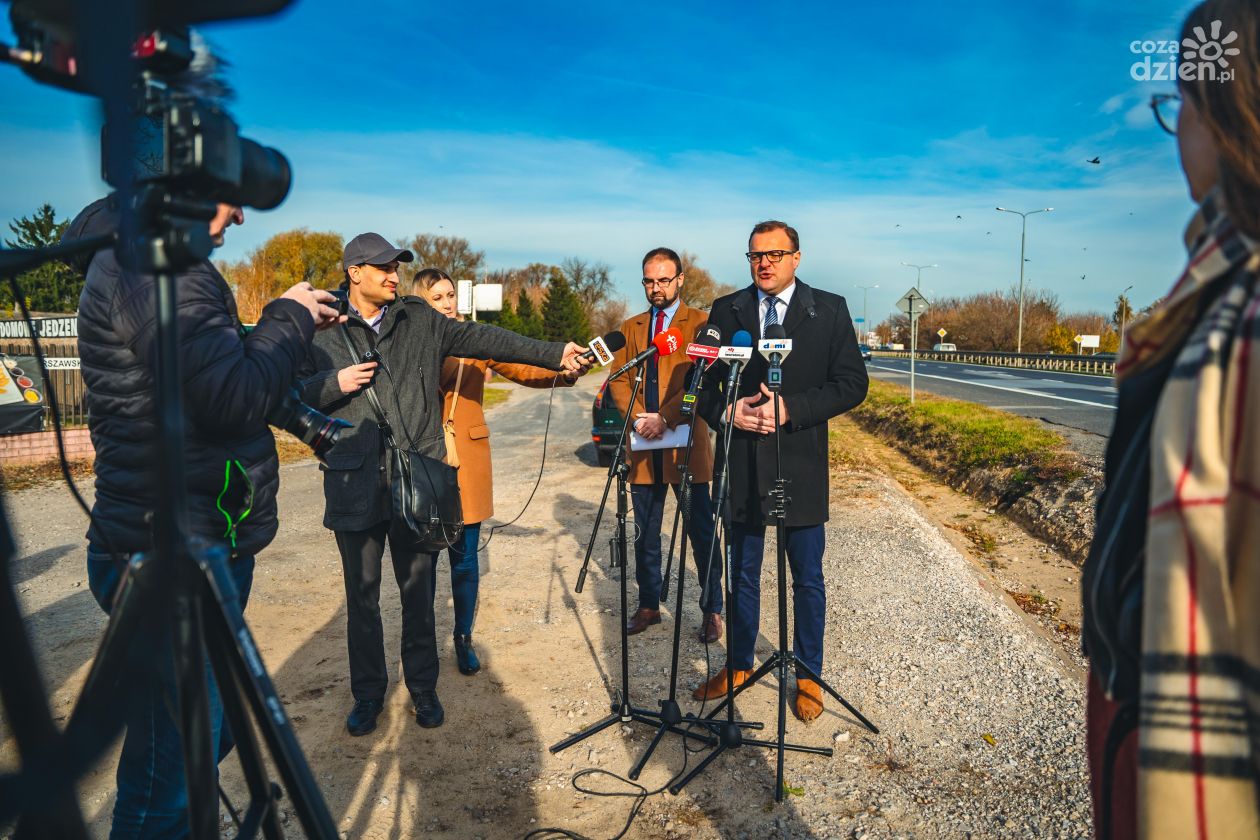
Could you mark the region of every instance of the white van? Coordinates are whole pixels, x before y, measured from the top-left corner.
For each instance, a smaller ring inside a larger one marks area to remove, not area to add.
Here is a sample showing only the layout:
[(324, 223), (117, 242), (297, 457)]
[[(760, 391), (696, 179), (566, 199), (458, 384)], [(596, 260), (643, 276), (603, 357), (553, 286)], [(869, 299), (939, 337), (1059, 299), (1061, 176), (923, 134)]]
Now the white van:
[(933, 345), (932, 352), (957, 352), (957, 346), (953, 343), (938, 343)]

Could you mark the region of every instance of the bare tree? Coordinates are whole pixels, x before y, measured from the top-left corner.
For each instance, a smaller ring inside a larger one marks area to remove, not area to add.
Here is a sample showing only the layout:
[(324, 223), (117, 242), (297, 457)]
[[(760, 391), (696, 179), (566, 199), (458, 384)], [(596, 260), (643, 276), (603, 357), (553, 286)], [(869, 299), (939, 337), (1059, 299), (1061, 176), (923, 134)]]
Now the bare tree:
[(681, 295), (687, 306), (706, 310), (710, 309), (713, 301), (717, 298), (735, 291), (736, 287), (726, 284), (717, 283), (710, 272), (699, 265), (698, 257), (684, 250), (680, 255), (685, 280)]
[(422, 233), (411, 238), (404, 246), (413, 252), (416, 261), (411, 265), (416, 270), (428, 267), (434, 267), (444, 270), (454, 281), (465, 280), (474, 281), (484, 262), (485, 256), (483, 251), (473, 249), (468, 240), (460, 237), (451, 237)]

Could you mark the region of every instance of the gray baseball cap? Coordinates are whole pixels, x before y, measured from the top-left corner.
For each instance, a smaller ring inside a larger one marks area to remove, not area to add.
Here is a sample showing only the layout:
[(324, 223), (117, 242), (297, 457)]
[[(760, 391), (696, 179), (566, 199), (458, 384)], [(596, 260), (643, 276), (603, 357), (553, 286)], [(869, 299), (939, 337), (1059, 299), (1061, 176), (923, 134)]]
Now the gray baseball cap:
[(413, 262), (414, 256), (410, 250), (397, 248), (382, 236), (373, 232), (358, 234), (346, 244), (343, 253), (343, 271), (354, 265), (385, 265), (396, 260), (402, 262)]

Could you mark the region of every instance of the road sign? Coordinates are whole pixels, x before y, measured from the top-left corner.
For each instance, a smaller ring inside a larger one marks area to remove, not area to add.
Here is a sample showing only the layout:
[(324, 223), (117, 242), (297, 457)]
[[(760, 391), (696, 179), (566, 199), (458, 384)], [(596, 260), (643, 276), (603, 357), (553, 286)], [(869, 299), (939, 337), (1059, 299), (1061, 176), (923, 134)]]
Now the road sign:
[(861, 324), (865, 322), (864, 318), (859, 317), (854, 319), (855, 323)]
[(1074, 336), (1073, 341), (1077, 344), (1081, 344), (1083, 340), (1083, 336), (1079, 335)]
[(1083, 334), (1079, 337), (1082, 348), (1098, 348), (1100, 345), (1100, 335), (1085, 335)]
[(929, 302), (919, 291), (916, 287), (912, 287), (897, 303), (897, 307), (903, 312), (909, 315), (916, 316), (926, 310), (929, 306)]
[(943, 339), (947, 334), (947, 331), (943, 328), (937, 330), (938, 336)]

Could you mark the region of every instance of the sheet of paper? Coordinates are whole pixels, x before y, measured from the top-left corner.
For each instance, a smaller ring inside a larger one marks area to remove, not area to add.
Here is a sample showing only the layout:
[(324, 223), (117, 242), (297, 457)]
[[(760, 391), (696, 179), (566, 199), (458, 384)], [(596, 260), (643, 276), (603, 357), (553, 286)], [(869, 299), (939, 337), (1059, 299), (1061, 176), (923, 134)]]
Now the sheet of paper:
[(630, 433), (630, 450), (635, 451), (646, 451), (659, 449), (682, 448), (686, 446), (688, 437), (688, 428), (685, 424), (681, 424), (673, 430), (667, 429), (660, 439), (649, 440), (641, 437), (632, 429)]

